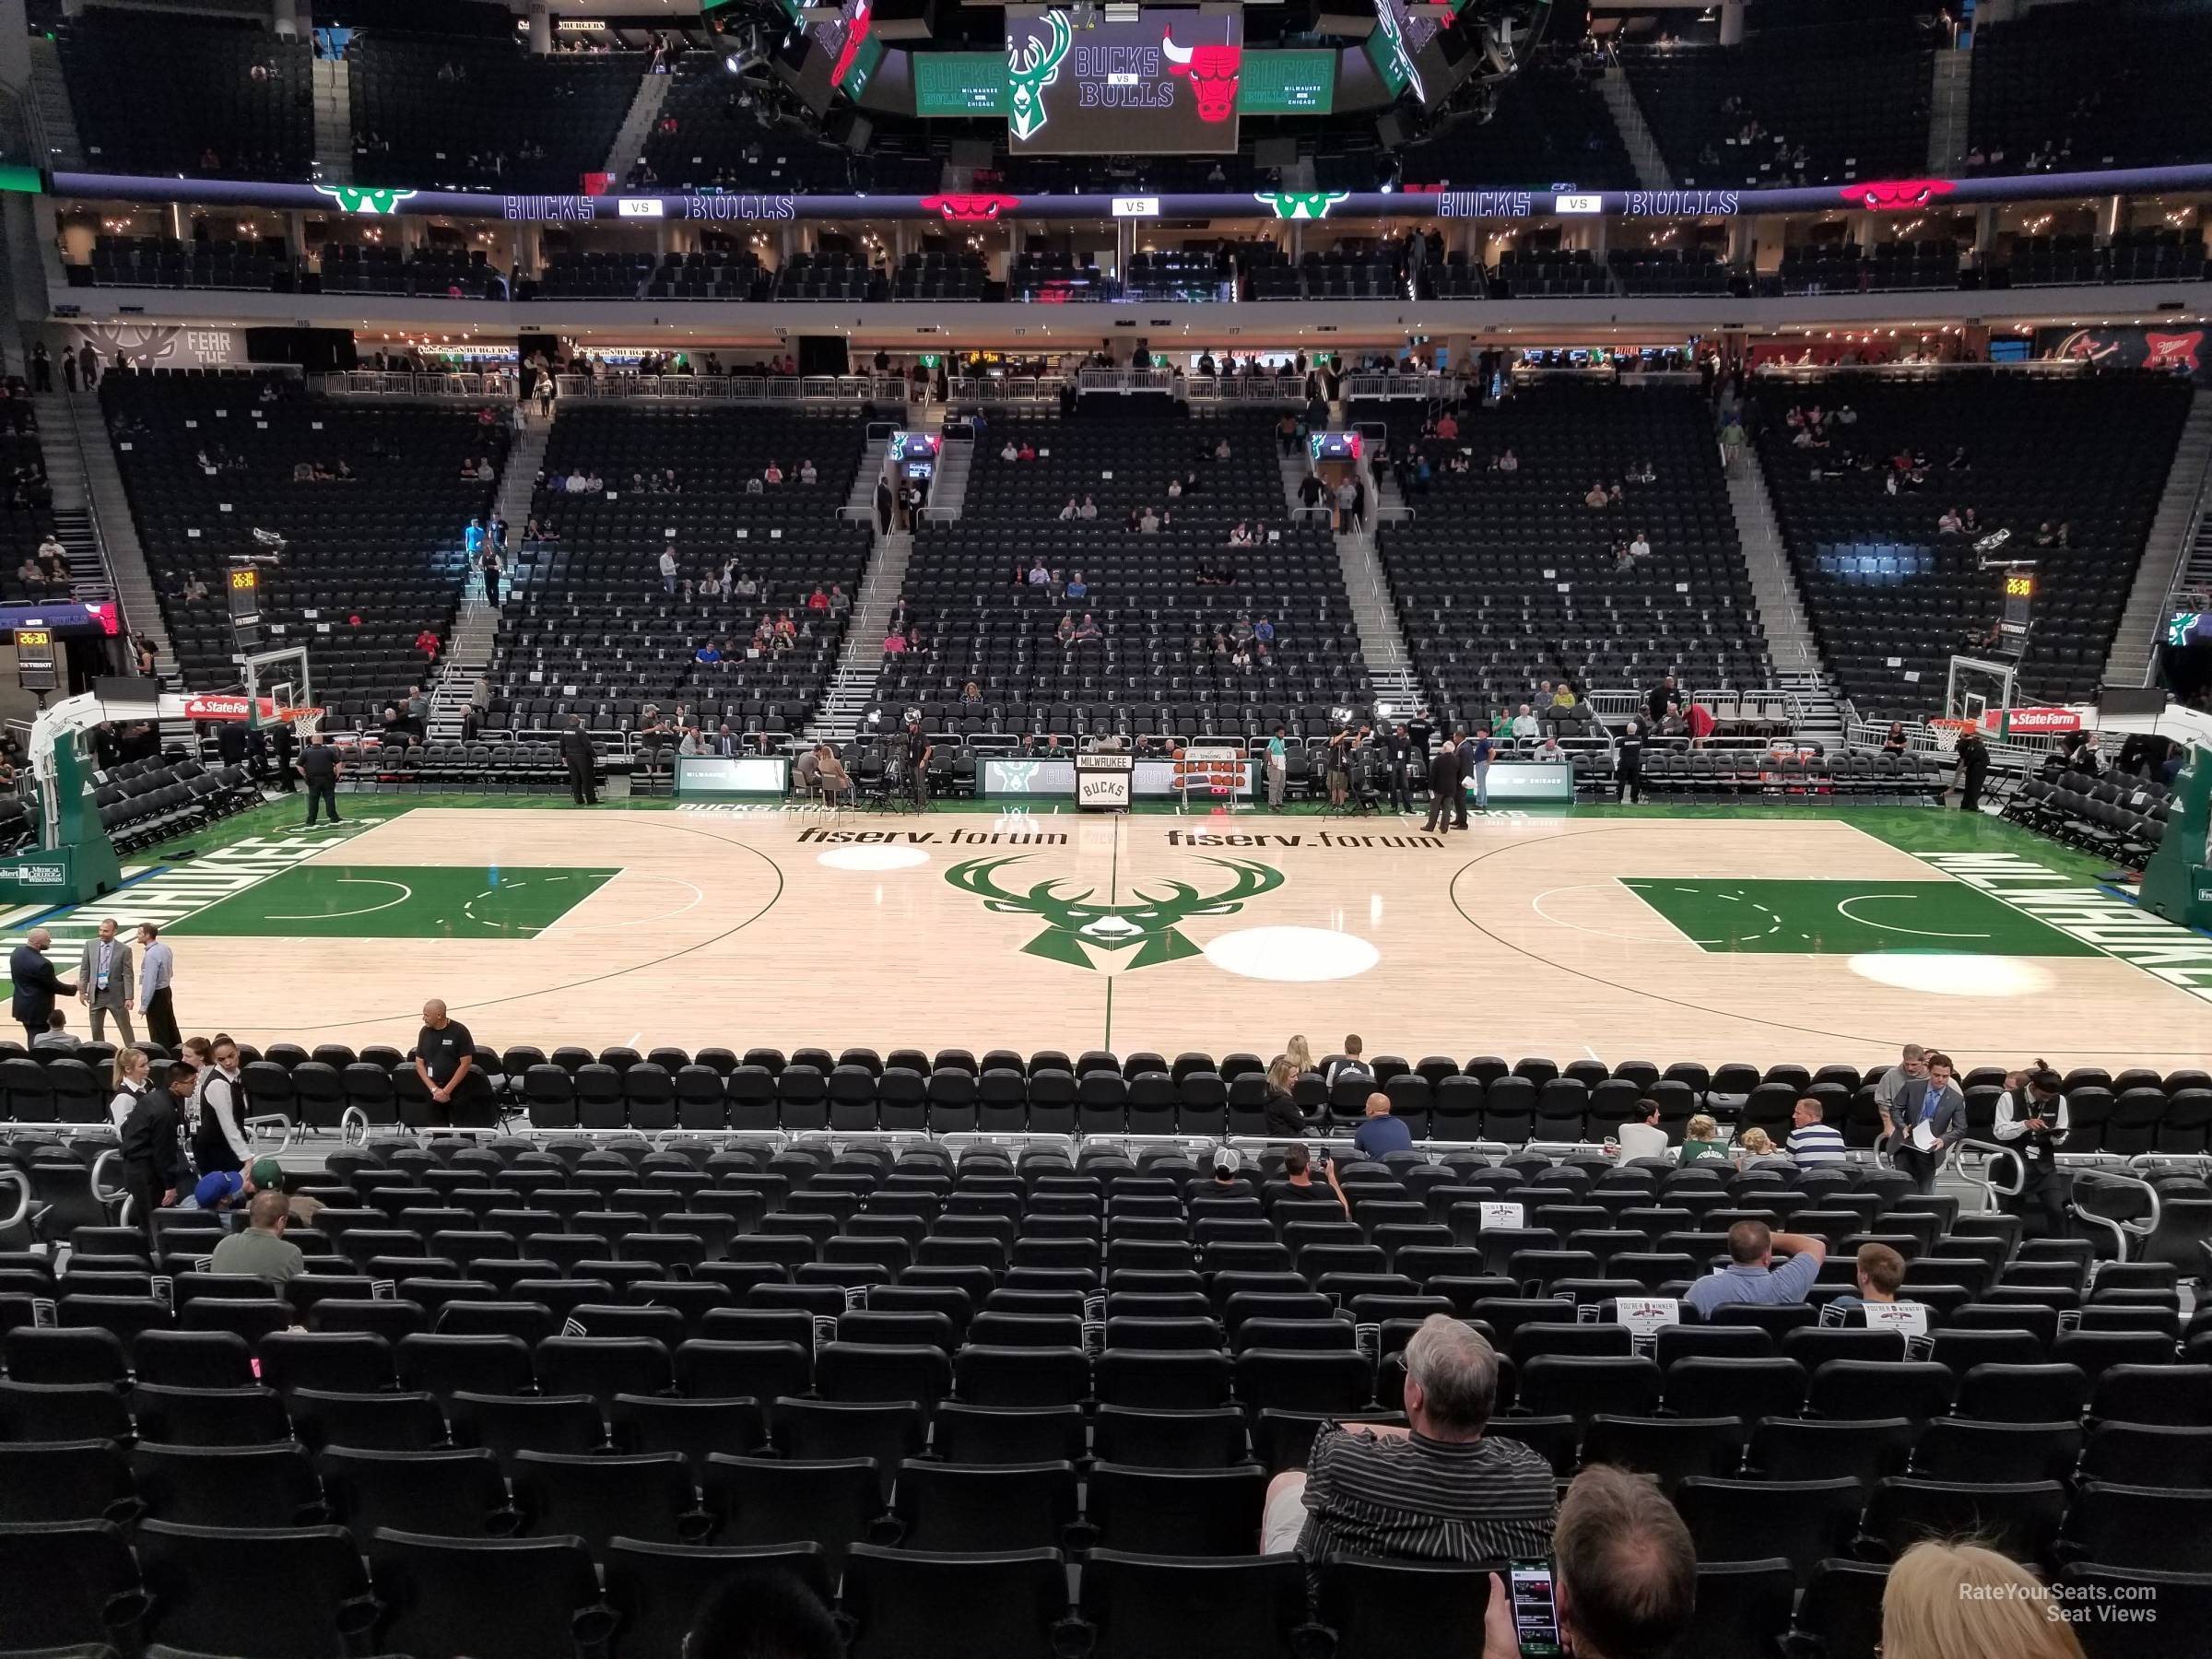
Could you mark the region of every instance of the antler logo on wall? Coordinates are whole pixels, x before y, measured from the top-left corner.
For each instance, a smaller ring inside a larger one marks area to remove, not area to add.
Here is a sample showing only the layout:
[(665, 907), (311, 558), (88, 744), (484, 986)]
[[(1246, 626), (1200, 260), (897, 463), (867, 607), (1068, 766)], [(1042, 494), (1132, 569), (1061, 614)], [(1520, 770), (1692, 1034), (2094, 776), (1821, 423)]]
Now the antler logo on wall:
[(1241, 69), (1241, 44), (1211, 44), (1178, 48), (1170, 29), (1163, 27), (1162, 52), (1171, 76), (1186, 76), (1192, 84), (1200, 120), (1211, 124), (1226, 122), (1233, 117)]
[(414, 196), (417, 193), (414, 189), (378, 188), (315, 185), (317, 193), (332, 197), (345, 213), (374, 216), (394, 214), (398, 203)]
[(1060, 878), (1049, 878), (1032, 885), (1025, 894), (1004, 889), (994, 881), (997, 870), (1024, 861), (1027, 854), (967, 861), (946, 871), (947, 882), (983, 900), (992, 912), (1031, 914), (1045, 922), (1045, 930), (1022, 947), (1024, 952), (1077, 967), (1094, 969), (1085, 947), (1115, 952), (1135, 949), (1125, 966), (1134, 969), (1191, 958), (1203, 953), (1179, 928), (1193, 918), (1236, 913), (1246, 900), (1271, 892), (1285, 883), (1281, 872), (1259, 864), (1220, 859), (1204, 860), (1231, 873), (1231, 883), (1218, 893), (1202, 894), (1192, 885), (1174, 880), (1157, 897), (1136, 888), (1137, 902), (1119, 904), (1091, 903), (1091, 888), (1064, 899), (1055, 892)]
[(70, 325), (70, 350), (89, 343), (103, 360), (112, 362), (118, 356), (143, 369), (175, 359), (182, 346), (184, 330), (179, 326), (78, 324)]
[(1278, 219), (1314, 220), (1324, 218), (1334, 206), (1347, 198), (1349, 192), (1308, 192), (1304, 193), (1254, 193), (1254, 199), (1271, 208)]
[(1053, 10), (1044, 16), (1050, 39), (1042, 43), (1031, 38), (1007, 48), (1010, 94), (1009, 130), (1015, 139), (1025, 142), (1041, 129), (1047, 118), (1042, 96), (1044, 89), (1056, 83), (1073, 38), (1065, 14)]

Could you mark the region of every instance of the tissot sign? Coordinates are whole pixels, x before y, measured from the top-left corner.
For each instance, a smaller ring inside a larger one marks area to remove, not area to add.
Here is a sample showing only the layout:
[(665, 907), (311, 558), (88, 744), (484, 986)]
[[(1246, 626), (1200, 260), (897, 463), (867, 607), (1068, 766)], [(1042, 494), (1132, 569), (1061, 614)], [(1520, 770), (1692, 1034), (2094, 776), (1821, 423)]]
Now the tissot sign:
[(1018, 153), (1230, 153), (1238, 147), (1237, 97), (1243, 56), (1241, 13), (1145, 7), (1134, 21), (1096, 20), (1077, 29), (1065, 11), (1009, 8), (1006, 13), (1007, 70), (1006, 112), (1011, 147)]

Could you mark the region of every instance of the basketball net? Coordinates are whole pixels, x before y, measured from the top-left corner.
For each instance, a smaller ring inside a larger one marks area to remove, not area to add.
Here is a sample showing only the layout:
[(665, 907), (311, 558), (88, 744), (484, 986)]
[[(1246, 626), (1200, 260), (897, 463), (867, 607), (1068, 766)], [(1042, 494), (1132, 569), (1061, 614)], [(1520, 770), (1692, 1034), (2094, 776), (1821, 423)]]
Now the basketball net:
[(1925, 722), (1937, 751), (1947, 754), (1954, 753), (1963, 733), (1978, 729), (1978, 723), (1971, 720), (1948, 717), (1934, 717)]

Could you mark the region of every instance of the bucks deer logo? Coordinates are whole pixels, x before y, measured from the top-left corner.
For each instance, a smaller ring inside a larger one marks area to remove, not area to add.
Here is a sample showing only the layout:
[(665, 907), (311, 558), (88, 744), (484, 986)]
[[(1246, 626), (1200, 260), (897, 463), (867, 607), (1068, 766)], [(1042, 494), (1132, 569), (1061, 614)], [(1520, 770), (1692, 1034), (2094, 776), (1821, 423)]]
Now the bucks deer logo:
[(399, 202), (412, 197), (418, 193), (411, 189), (380, 188), (316, 185), (316, 192), (335, 199), (342, 210), (348, 214), (376, 216), (394, 214)]
[(1055, 83), (1071, 44), (1071, 28), (1064, 13), (1053, 10), (1044, 15), (1050, 39), (1041, 42), (1030, 37), (1008, 47), (1009, 130), (1014, 139), (1026, 142), (1044, 126), (1047, 117), (1042, 96), (1045, 89)]
[(1137, 969), (1203, 954), (1179, 929), (1193, 918), (1235, 914), (1247, 900), (1275, 890), (1286, 880), (1279, 871), (1260, 864), (1221, 859), (1203, 860), (1229, 873), (1229, 884), (1217, 892), (1202, 893), (1189, 883), (1171, 881), (1157, 893), (1135, 888), (1135, 902), (1111, 904), (1091, 902), (1093, 888), (1063, 898), (1057, 891), (1061, 878), (1047, 878), (1018, 893), (997, 885), (997, 871), (1025, 861), (1026, 854), (966, 861), (946, 871), (947, 882), (983, 900), (988, 911), (1031, 914), (1045, 923), (1045, 930), (1022, 947), (1024, 952), (1073, 966), (1094, 968), (1085, 947), (1114, 952), (1134, 951), (1125, 966)]

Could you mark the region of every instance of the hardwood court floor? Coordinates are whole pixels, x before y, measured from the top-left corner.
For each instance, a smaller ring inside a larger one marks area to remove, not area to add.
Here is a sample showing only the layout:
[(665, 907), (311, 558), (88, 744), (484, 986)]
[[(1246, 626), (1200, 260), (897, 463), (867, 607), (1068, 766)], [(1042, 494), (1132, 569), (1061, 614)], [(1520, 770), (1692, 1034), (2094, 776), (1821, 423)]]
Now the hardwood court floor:
[[(1146, 814), (1122, 818), (963, 810), (876, 818), (639, 803), (583, 813), (546, 800), (435, 797), (349, 797), (342, 830), (300, 833), (296, 803), (276, 803), (193, 840), (194, 858), (156, 848), (140, 879), (109, 900), (48, 920), (65, 973), (100, 915), (161, 920), (178, 954), (178, 1008), (187, 1031), (226, 1030), (248, 1041), (409, 1042), (423, 999), (441, 995), (484, 1044), (1035, 1048), (1277, 1053), (1294, 1030), (1324, 1053), (1355, 1030), (1375, 1053), (1872, 1063), (1907, 1040), (1943, 1044), (1962, 1063), (2203, 1065), (2212, 1053), (2212, 1003), (2176, 979), (2212, 988), (2212, 940), (2155, 924), (2096, 888), (2087, 861), (2000, 822), (1924, 809), (1578, 808), (1551, 817), (1499, 814), (1440, 841), (1413, 819)], [(5, 917), (11, 945), (33, 916)]]

